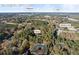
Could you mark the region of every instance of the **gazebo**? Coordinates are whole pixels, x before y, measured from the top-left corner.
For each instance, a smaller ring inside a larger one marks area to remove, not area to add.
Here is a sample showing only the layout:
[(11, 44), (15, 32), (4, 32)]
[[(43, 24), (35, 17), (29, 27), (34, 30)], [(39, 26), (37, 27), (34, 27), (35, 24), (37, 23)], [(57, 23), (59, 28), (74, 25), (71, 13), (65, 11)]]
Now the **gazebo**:
[(43, 44), (38, 44), (40, 43), (36, 44), (35, 45), (32, 49), (31, 53), (35, 55), (47, 55), (47, 50), (48, 52), (47, 47), (47, 46)]

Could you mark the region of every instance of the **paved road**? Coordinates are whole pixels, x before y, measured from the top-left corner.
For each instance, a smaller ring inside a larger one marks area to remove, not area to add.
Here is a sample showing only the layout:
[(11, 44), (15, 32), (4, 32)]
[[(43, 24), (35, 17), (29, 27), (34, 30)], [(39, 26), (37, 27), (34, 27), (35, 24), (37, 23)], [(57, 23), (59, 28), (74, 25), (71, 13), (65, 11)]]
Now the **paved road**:
[[(49, 22), (49, 20), (45, 19), (29, 19), (32, 20), (37, 20)], [(27, 19), (27, 21), (28, 21), (28, 20)]]
[(68, 20), (75, 21), (75, 22), (79, 21), (78, 19), (68, 18)]

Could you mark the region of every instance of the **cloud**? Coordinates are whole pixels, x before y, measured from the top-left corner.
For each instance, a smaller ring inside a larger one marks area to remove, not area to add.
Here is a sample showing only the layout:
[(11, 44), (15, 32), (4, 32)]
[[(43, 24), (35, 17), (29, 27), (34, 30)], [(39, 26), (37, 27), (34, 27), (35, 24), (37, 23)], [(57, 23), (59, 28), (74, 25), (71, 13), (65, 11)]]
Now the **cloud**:
[[(18, 12), (22, 11), (29, 12), (79, 12), (79, 4), (74, 4), (76, 5), (72, 4), (26, 4), (22, 5), (17, 5), (16, 7), (16, 4), (13, 8), (9, 6), (8, 8), (8, 5), (5, 5), (5, 7), (1, 7), (1, 4), (0, 7), (0, 12), (4, 11), (2, 12), (8, 12), (6, 11), (10, 12), (8, 11), (15, 12), (13, 11)], [(32, 10), (32, 8), (33, 8), (33, 9)]]
[(62, 6), (62, 10), (68, 12), (79, 12), (79, 6), (78, 8), (79, 5), (71, 4), (65, 4), (63, 5)]

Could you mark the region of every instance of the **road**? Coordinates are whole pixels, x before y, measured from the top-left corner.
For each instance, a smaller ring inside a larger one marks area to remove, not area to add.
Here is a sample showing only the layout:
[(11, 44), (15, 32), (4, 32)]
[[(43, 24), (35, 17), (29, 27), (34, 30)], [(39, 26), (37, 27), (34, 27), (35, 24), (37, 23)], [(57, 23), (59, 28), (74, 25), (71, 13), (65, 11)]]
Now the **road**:
[(69, 18), (67, 19), (75, 22), (78, 22), (79, 20), (78, 19)]
[[(49, 20), (45, 19), (29, 19), (32, 20), (37, 20), (49, 22)], [(28, 21), (28, 20), (27, 19), (27, 21)]]

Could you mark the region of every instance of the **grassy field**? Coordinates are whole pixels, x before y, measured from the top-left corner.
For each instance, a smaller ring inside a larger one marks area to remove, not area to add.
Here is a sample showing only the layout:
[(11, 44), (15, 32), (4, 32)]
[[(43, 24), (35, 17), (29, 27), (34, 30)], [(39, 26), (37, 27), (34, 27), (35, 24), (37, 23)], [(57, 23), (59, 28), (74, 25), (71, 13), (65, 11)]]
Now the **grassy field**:
[(17, 25), (7, 24), (0, 24), (0, 29), (4, 29), (8, 28), (9, 29), (17, 27), (15, 26)]

